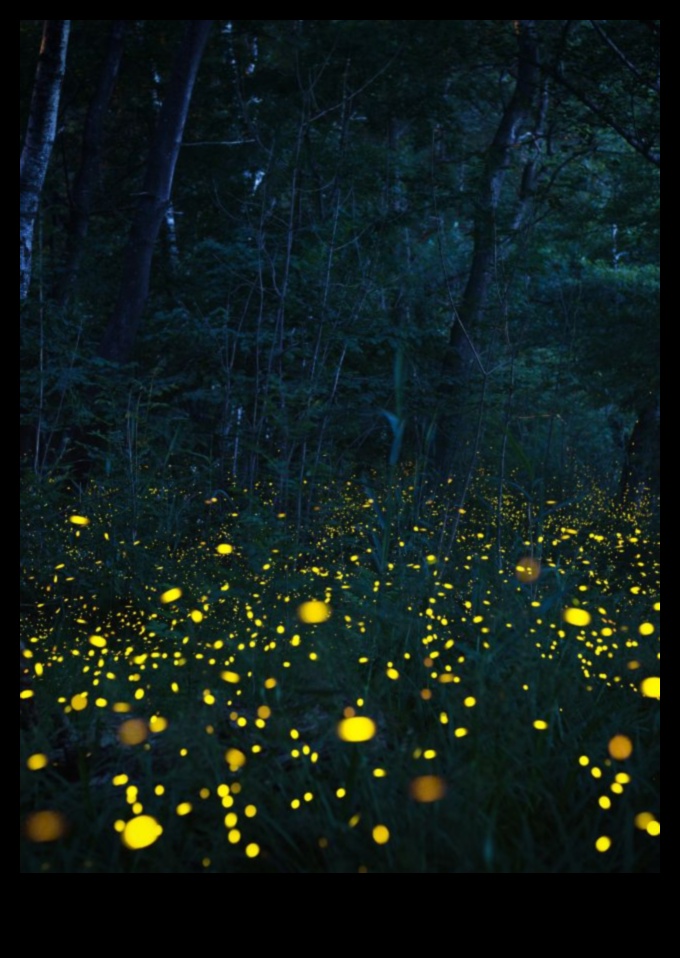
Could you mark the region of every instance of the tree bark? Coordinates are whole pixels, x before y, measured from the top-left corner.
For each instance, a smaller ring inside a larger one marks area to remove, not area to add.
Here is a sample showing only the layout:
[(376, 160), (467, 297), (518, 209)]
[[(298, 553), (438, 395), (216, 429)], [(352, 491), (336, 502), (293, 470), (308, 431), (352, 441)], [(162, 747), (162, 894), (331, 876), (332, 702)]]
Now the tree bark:
[(26, 300), (30, 286), (34, 227), (45, 177), (56, 135), (59, 103), (64, 72), (71, 20), (55, 21), (45, 20), (25, 139), (20, 159), (20, 303)]
[(658, 397), (653, 397), (640, 411), (628, 441), (620, 486), (620, 499), (639, 503), (646, 493), (658, 494), (660, 473), (660, 402)]
[[(485, 310), (493, 277), (493, 271), (497, 250), (497, 213), (505, 180), (511, 164), (512, 152), (527, 121), (532, 120), (540, 84), (540, 72), (535, 20), (514, 21), (518, 47), (517, 78), (513, 94), (504, 110), (488, 152), (474, 223), (472, 260), (462, 300), (450, 330), (449, 340), (442, 364), (442, 404), (449, 406), (450, 390), (462, 379), (465, 367), (475, 355), (472, 338)], [(440, 423), (435, 456), (439, 470), (446, 470), (450, 444), (449, 427), (444, 416)]]
[(173, 178), (197, 72), (213, 20), (193, 20), (187, 22), (186, 30), (175, 62), (166, 97), (161, 109), (153, 141), (150, 148), (143, 185), (124, 255), (123, 273), (117, 301), (100, 346), (100, 357), (122, 364), (130, 361), (141, 318), (148, 296), (153, 248), (170, 200)]
[(67, 245), (63, 270), (59, 285), (58, 299), (63, 306), (73, 291), (85, 247), (97, 178), (99, 173), (104, 126), (104, 122), (121, 64), (124, 38), (128, 20), (115, 20), (112, 24), (107, 51), (97, 87), (89, 106), (84, 127), (80, 168), (75, 179), (70, 200), (70, 212), (67, 228)]

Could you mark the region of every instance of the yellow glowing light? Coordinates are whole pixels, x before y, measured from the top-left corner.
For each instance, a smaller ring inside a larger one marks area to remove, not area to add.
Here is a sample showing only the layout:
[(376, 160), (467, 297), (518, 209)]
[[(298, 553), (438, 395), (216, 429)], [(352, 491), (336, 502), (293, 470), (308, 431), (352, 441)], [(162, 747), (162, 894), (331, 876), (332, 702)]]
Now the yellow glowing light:
[(618, 760), (625, 760), (629, 758), (633, 750), (633, 745), (631, 739), (624, 735), (616, 735), (609, 740), (608, 747), (609, 754), (612, 758)]
[(26, 764), (29, 770), (39, 770), (46, 767), (48, 763), (48, 756), (43, 753), (35, 753), (28, 758)]
[(156, 842), (163, 832), (162, 827), (154, 817), (147, 815), (139, 815), (127, 822), (122, 833), (121, 838), (122, 842), (128, 849), (140, 849), (148, 847)]
[(649, 822), (646, 828), (647, 834), (653, 837), (659, 836), (660, 832), (660, 823), (657, 821)]
[(149, 721), (150, 730), (154, 733), (159, 733), (165, 731), (168, 726), (168, 720), (164, 717), (156, 715), (152, 715)]
[(376, 724), (371, 718), (367, 717), (356, 716), (340, 721), (337, 726), (337, 733), (339, 738), (344, 741), (351, 742), (364, 742), (370, 740), (375, 736), (377, 729)]
[(245, 853), (248, 858), (252, 859), (257, 857), (260, 852), (260, 848), (258, 844), (254, 843), (249, 843), (245, 849)]
[(643, 831), (647, 830), (649, 824), (655, 820), (655, 816), (649, 812), (642, 812), (635, 816), (634, 823), (636, 828)]
[(79, 526), (86, 526), (90, 524), (90, 519), (84, 516), (78, 515), (73, 515), (69, 517), (69, 521), (73, 524)]
[(602, 853), (606, 852), (610, 849), (612, 845), (612, 841), (610, 837), (606, 836), (600, 836), (597, 840), (595, 844), (597, 851)]
[(160, 602), (163, 604), (170, 604), (180, 599), (183, 593), (182, 588), (176, 587), (165, 591), (165, 592), (160, 595)]
[(443, 778), (435, 775), (419, 776), (412, 780), (409, 786), (409, 791), (411, 798), (420, 803), (430, 803), (438, 801), (444, 797), (446, 790), (446, 784)]
[(547, 722), (543, 720), (537, 720), (533, 722), (533, 727), (538, 730), (545, 730), (549, 727)]
[(88, 702), (86, 694), (77, 694), (72, 697), (70, 702), (71, 706), (74, 711), (80, 711), (84, 710), (87, 706)]
[(646, 697), (655, 698), (660, 700), (660, 677), (649, 677), (644, 679), (640, 687), (642, 694)]
[(297, 612), (299, 619), (303, 622), (310, 624), (315, 624), (327, 621), (331, 615), (331, 609), (326, 603), (316, 600), (312, 600), (303, 603), (298, 607)]
[(204, 617), (203, 613), (199, 610), (191, 610), (190, 617), (193, 622), (197, 624), (203, 621)]
[(462, 727), (457, 727), (454, 732), (454, 736), (457, 738), (461, 738), (466, 737), (469, 733), (469, 729)]
[(563, 620), (567, 623), (575, 626), (582, 627), (587, 626), (591, 621), (591, 615), (586, 610), (579, 608), (566, 608), (563, 613)]
[(639, 627), (639, 634), (643, 636), (648, 636), (653, 634), (655, 630), (654, 624), (646, 622), (647, 623), (642, 623)]
[(598, 800), (598, 804), (603, 810), (607, 810), (611, 808), (612, 804), (611, 799), (607, 796), (601, 796)]
[(89, 638), (89, 643), (96, 648), (102, 649), (106, 647), (106, 639), (99, 635), (91, 635)]
[(389, 841), (390, 837), (389, 829), (383, 825), (376, 825), (372, 831), (372, 836), (376, 844), (383, 845)]
[(463, 704), (465, 707), (470, 708), (474, 707), (477, 703), (476, 697), (469, 696), (464, 699)]
[(51, 810), (45, 810), (30, 814), (25, 821), (25, 833), (28, 839), (35, 842), (49, 842), (57, 840), (63, 836), (67, 829), (67, 822), (64, 816), (59, 812)]
[(238, 684), (241, 680), (239, 674), (233, 671), (224, 671), (220, 673), (220, 678), (224, 681), (228, 683), (234, 684)]
[(516, 578), (521, 582), (526, 583), (530, 583), (535, 581), (540, 577), (541, 569), (540, 563), (536, 559), (527, 556), (520, 560), (515, 569)]
[(386, 673), (387, 677), (394, 681), (399, 679), (400, 675), (397, 669), (393, 668), (387, 668)]
[(122, 723), (118, 731), (118, 737), (121, 742), (126, 745), (138, 745), (145, 741), (148, 735), (148, 727), (146, 722), (141, 719), (129, 719)]
[(246, 757), (244, 753), (238, 749), (232, 748), (225, 753), (225, 759), (231, 771), (236, 771), (241, 768), (246, 764)]
[(228, 555), (233, 553), (233, 546), (229, 544), (223, 543), (217, 545), (216, 550), (218, 554), (223, 555)]

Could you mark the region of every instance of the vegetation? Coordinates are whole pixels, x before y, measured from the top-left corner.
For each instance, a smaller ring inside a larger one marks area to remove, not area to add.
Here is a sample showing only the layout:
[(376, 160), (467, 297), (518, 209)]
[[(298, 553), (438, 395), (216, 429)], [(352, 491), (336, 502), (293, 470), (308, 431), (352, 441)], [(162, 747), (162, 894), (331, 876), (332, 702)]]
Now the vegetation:
[[(634, 517), (610, 510), (592, 489), (578, 502), (550, 504), (534, 516), (518, 496), (508, 497), (508, 534), (499, 551), (494, 526), (495, 505), (484, 498), (482, 482), (452, 556), (448, 548), (457, 511), (445, 492), (433, 499), (416, 525), (407, 471), (392, 491), (397, 507), (349, 483), (331, 489), (315, 509), (314, 536), (300, 542), (301, 531), (261, 493), (241, 508), (222, 493), (194, 505), (191, 537), (166, 488), (148, 488), (137, 521), (147, 531), (134, 540), (121, 512), (119, 495), (94, 494), (82, 503), (86, 514), (61, 518), (30, 557), (25, 579), (23, 728), (21, 740), (24, 829), (23, 863), (26, 870), (111, 871), (645, 872), (658, 868), (658, 565), (655, 539)], [(59, 842), (39, 842), (48, 826), (65, 830)], [(342, 725), (354, 715), (371, 719), (371, 725)], [(34, 814), (48, 810), (59, 817), (47, 825)], [(152, 525), (177, 523), (154, 536)]]
[(54, 148), (28, 163), (30, 188), (21, 225), (21, 870), (59, 873), (174, 872), (653, 873), (659, 870), (659, 720), (658, 21), (21, 21), (23, 130), (39, 130), (33, 73), (41, 33), (69, 44), (65, 69), (53, 71), (49, 93)]

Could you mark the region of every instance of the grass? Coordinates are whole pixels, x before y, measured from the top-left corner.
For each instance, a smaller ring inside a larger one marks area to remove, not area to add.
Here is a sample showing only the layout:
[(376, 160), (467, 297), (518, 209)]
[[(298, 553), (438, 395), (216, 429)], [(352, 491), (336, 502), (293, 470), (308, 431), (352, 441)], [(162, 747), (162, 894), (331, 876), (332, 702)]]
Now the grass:
[(24, 500), (21, 679), (21, 869), (25, 872), (318, 873), (651, 873), (659, 871), (659, 581), (658, 546), (650, 520), (614, 506), (595, 489), (562, 505), (547, 501), (528, 513), (521, 495), (504, 501), (502, 535), (496, 530), (497, 504), (488, 506), (480, 478), (463, 514), (445, 489), (417, 508), (407, 481), (385, 501), (365, 483), (331, 486), (314, 510), (311, 528), (299, 529), (263, 489), (258, 497), (216, 494), (184, 503), (173, 522), (177, 494), (151, 487), (132, 510), (120, 505), (115, 489), (91, 491), (58, 512), (45, 490), (35, 489)]

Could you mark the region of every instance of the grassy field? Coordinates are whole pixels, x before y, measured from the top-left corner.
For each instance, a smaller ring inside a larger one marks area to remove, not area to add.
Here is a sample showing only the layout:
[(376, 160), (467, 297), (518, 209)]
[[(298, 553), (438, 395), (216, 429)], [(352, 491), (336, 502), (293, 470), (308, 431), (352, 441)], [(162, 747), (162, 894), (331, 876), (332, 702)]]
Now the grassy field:
[(478, 479), (463, 508), (446, 488), (426, 498), (400, 479), (379, 495), (368, 482), (337, 484), (310, 509), (308, 521), (293, 521), (264, 489), (256, 497), (218, 490), (201, 497), (150, 486), (133, 501), (113, 490), (94, 489), (64, 507), (36, 488), (24, 496), (20, 679), (21, 870), (36, 873), (317, 873), (653, 873), (659, 870), (659, 545), (650, 509), (626, 510), (592, 488), (564, 502), (517, 493), (498, 501)]

